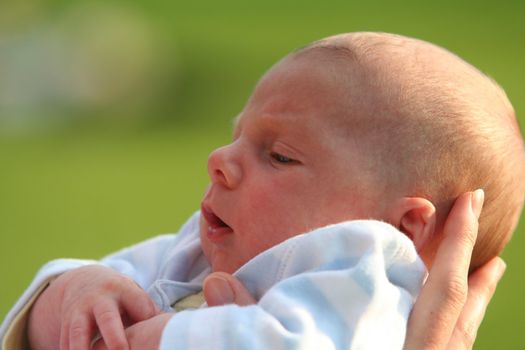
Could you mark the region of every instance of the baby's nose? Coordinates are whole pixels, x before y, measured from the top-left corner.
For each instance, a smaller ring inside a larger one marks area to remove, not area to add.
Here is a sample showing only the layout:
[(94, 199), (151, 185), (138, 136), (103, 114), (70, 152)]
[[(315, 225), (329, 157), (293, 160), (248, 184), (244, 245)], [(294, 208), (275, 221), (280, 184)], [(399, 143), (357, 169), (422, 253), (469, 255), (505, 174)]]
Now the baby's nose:
[(240, 183), (242, 176), (241, 168), (235, 156), (232, 143), (231, 145), (224, 146), (215, 150), (209, 155), (208, 162), (208, 172), (212, 183), (219, 184), (231, 189), (235, 188)]

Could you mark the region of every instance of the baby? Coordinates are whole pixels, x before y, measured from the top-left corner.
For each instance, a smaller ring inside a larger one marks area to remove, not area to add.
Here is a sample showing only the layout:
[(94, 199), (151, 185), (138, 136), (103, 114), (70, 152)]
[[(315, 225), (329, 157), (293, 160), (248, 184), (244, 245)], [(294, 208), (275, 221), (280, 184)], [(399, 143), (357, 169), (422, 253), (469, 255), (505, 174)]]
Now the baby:
[(431, 266), (435, 249), (441, 238), (442, 225), (454, 200), (464, 191), (483, 187), (486, 197), (479, 234), (471, 265), (472, 270), (500, 253), (510, 238), (520, 215), (525, 189), (525, 160), (523, 142), (514, 112), (503, 91), (490, 79), (451, 53), (425, 42), (388, 34), (356, 33), (327, 38), (292, 53), (271, 69), (261, 80), (235, 124), (233, 142), (210, 155), (208, 167), (212, 184), (203, 201), (203, 217), (209, 222), (200, 228), (203, 249), (215, 271), (233, 272), (257, 254), (298, 233), (344, 220), (373, 218), (389, 222), (411, 238), (427, 266)]
[[(391, 348), (402, 348), (407, 315), (425, 276), (415, 250), (426, 266), (431, 268), (451, 205), (462, 192), (483, 187), (486, 198), (470, 269), (475, 269), (502, 251), (517, 223), (525, 196), (525, 150), (514, 112), (503, 91), (490, 79), (448, 51), (422, 41), (383, 33), (353, 33), (326, 38), (298, 50), (281, 60), (264, 75), (235, 122), (233, 142), (212, 152), (207, 163), (211, 184), (204, 197), (200, 212), (193, 216), (176, 238), (167, 235), (144, 243), (103, 260), (103, 264), (73, 269), (93, 262), (60, 261), (43, 268), (19, 304), (23, 304), (53, 277), (63, 273), (38, 297), (29, 317), (29, 340), (35, 349), (88, 346), (94, 333), (93, 317), (106, 345), (111, 348), (120, 328), (154, 315), (151, 299), (164, 312), (186, 297), (200, 291), (203, 279), (211, 272), (236, 273), (260, 303), (244, 308), (229, 306), (168, 314), (144, 331), (154, 347), (169, 348), (234, 348), (290, 348), (309, 345), (313, 348), (375, 347), (385, 343)], [(107, 300), (117, 300), (119, 319), (103, 317), (115, 310)], [(124, 293), (133, 293), (136, 306), (119, 301)], [(132, 277), (141, 288), (132, 285), (115, 270)], [(59, 311), (42, 321), (51, 309)], [(10, 316), (22, 313), (20, 305)]]

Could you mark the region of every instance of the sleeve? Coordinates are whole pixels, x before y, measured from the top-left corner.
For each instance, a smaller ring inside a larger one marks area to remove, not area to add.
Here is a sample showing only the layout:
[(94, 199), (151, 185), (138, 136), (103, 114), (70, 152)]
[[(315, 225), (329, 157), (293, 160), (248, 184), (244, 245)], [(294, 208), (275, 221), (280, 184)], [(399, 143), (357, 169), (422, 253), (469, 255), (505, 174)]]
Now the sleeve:
[[(373, 235), (348, 237), (344, 231), (329, 232), (318, 234), (308, 233), (307, 244), (296, 239), (290, 246), (267, 259), (259, 259), (261, 268), (284, 277), (264, 292), (256, 305), (245, 307), (232, 305), (182, 312), (174, 315), (167, 324), (161, 338), (160, 350), (185, 349), (344, 349), (402, 349), (405, 337), (407, 320), (414, 301), (424, 277), (424, 267), (412, 248), (389, 239), (375, 239)], [(264, 279), (265, 273), (260, 273), (253, 279)], [(253, 293), (258, 294), (256, 287)]]

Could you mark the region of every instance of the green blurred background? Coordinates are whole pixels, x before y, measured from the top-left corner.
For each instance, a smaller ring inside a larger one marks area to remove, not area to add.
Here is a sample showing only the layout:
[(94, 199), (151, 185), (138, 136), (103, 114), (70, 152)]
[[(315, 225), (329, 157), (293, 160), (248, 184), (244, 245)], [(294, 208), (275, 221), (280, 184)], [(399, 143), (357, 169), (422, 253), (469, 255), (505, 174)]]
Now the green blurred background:
[[(139, 0), (118, 1), (44, 0), (3, 0), (0, 4), (0, 276), (0, 314), (2, 318), (44, 262), (57, 257), (97, 258), (124, 246), (160, 233), (174, 232), (197, 207), (207, 181), (206, 165), (207, 153), (230, 139), (231, 120), (242, 107), (257, 79), (277, 60), (293, 49), (320, 38), (342, 32), (368, 30), (393, 32), (429, 40), (454, 51), (496, 79), (506, 90), (523, 124), (525, 120), (525, 44), (525, 1), (434, 2), (418, 1), (268, 1), (255, 3), (244, 1), (183, 1)], [(519, 338), (525, 312), (525, 275), (521, 270), (524, 260), (520, 251), (525, 248), (525, 223), (524, 219), (504, 255), (508, 268), (479, 333), (475, 349), (523, 349)]]

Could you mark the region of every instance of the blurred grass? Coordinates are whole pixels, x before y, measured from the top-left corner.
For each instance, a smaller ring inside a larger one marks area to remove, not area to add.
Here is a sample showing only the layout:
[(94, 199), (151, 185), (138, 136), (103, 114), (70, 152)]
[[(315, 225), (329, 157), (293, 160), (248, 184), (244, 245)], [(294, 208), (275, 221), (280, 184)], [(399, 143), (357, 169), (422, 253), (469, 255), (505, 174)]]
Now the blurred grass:
[[(207, 181), (206, 158), (210, 150), (229, 140), (231, 118), (241, 109), (257, 79), (274, 63), (291, 50), (319, 38), (341, 32), (368, 30), (394, 32), (432, 41), (457, 53), (496, 79), (506, 90), (524, 126), (525, 120), (524, 63), (525, 3), (518, 1), (439, 2), (404, 1), (398, 2), (378, 1), (365, 3), (352, 1), (267, 1), (256, 4), (238, 1), (180, 3), (157, 0), (114, 1), (108, 2), (115, 6), (130, 6), (150, 23), (162, 46), (156, 53), (164, 55), (159, 62), (165, 66), (151, 68), (158, 79), (143, 86), (144, 103), (135, 109), (138, 94), (126, 96), (116, 105), (94, 108), (70, 108), (43, 111), (31, 117), (37, 127), (12, 133), (1, 129), (1, 120), (9, 113), (0, 106), (0, 273), (3, 277), (0, 295), (0, 315), (4, 315), (43, 263), (57, 257), (97, 258), (114, 250), (160, 233), (174, 232), (197, 207)], [(520, 269), (524, 262), (521, 251), (525, 248), (525, 222), (523, 218), (514, 238), (504, 254), (508, 269), (492, 303), (479, 333), (475, 349), (521, 349), (520, 333), (525, 302), (525, 278)], [(44, 20), (53, 22), (79, 1), (29, 1), (25, 2), (7, 2), (0, 5), (0, 64), (2, 57), (2, 37), (19, 33)]]

